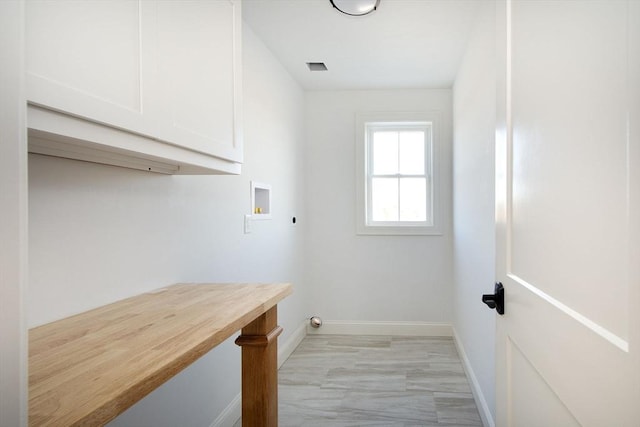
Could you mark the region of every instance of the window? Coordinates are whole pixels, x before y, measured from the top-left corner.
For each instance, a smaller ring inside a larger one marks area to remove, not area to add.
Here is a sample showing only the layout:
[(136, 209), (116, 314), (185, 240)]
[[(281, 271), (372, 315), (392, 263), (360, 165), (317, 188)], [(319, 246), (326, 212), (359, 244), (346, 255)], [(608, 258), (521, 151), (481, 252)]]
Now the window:
[(436, 225), (436, 188), (434, 184), (434, 166), (436, 115), (423, 113), (377, 113), (358, 116), (357, 146), (358, 150), (358, 202), (357, 210), (358, 214), (357, 229), (358, 234), (439, 234)]

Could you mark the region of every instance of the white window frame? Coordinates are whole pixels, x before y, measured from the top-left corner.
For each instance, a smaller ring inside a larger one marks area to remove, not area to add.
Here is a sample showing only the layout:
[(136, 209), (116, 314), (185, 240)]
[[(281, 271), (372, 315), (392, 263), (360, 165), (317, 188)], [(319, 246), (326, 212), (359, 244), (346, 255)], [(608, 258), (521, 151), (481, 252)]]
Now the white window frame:
[[(362, 113), (356, 115), (356, 233), (360, 235), (441, 235), (440, 222), (438, 165), (440, 112), (432, 111), (428, 112), (394, 112)], [(395, 221), (374, 221), (370, 220), (371, 212), (371, 192), (369, 187), (371, 178), (371, 162), (370, 149), (372, 132), (385, 128), (400, 129), (404, 126), (408, 129), (414, 128), (420, 124), (426, 124), (431, 131), (430, 140), (426, 141), (425, 148), (425, 172), (427, 179), (427, 221), (423, 222)]]

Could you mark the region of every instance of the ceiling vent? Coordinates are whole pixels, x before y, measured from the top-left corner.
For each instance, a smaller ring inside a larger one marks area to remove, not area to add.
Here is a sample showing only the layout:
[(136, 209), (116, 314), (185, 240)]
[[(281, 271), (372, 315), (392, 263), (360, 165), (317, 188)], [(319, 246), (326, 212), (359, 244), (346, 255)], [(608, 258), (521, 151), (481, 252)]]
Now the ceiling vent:
[(310, 71), (326, 71), (328, 70), (326, 66), (323, 62), (308, 62), (306, 63)]

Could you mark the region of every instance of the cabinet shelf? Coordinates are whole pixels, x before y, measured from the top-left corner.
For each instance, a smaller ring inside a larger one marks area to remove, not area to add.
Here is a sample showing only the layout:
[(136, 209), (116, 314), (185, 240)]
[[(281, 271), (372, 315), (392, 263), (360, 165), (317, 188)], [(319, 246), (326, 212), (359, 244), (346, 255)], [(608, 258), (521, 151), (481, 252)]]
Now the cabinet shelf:
[(167, 142), (154, 139), (50, 110), (32, 105), (28, 105), (29, 137), (29, 152), (39, 154), (72, 159), (167, 174), (240, 174), (242, 165), (171, 144)]

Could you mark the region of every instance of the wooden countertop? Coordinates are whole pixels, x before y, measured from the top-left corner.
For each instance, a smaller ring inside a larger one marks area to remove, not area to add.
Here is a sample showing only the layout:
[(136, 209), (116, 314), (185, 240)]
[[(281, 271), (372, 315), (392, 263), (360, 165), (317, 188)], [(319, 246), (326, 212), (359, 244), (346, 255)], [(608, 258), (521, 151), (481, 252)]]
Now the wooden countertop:
[(29, 331), (29, 425), (101, 425), (112, 419), (210, 350), (231, 336), (292, 292), (291, 284), (254, 285), (250, 284), (178, 284), (130, 298), (58, 321), (34, 328)]

